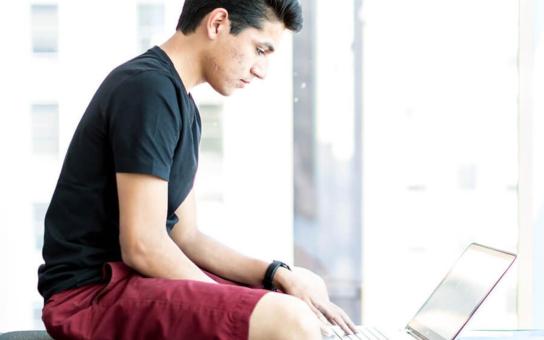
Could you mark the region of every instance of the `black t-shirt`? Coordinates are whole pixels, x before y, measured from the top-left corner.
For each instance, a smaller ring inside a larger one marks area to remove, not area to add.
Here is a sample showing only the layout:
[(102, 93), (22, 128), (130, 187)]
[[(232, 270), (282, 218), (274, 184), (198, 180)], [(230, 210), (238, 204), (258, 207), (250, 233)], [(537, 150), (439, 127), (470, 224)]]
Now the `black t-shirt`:
[(149, 174), (168, 181), (168, 215), (165, 227), (169, 232), (178, 221), (175, 211), (191, 190), (197, 168), (201, 126), (200, 115), (192, 97), (187, 92), (169, 57), (157, 46), (113, 70), (103, 82), (92, 99), (76, 130), (66, 155), (54, 193), (45, 217), (45, 230), (43, 252), (45, 264), (40, 266), (38, 289), (46, 301), (56, 292), (101, 281), (101, 272), (103, 264), (109, 261), (121, 261), (119, 238), (119, 212), (115, 173), (120, 172)]

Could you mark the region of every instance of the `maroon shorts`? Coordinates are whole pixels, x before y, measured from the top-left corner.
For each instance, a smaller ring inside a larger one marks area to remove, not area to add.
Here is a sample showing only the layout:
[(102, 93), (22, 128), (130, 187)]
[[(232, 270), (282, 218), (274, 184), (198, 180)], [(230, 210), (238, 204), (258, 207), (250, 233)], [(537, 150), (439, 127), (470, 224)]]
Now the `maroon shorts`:
[(89, 285), (60, 292), (51, 297), (43, 309), (42, 318), (49, 334), (56, 339), (90, 339), (94, 340), (111, 339), (220, 339), (248, 339), (250, 316), (259, 299), (269, 291), (261, 289), (244, 287), (222, 279), (210, 274), (220, 285), (190, 280), (175, 280), (151, 278), (144, 277), (121, 262), (110, 262), (104, 266), (105, 283)]

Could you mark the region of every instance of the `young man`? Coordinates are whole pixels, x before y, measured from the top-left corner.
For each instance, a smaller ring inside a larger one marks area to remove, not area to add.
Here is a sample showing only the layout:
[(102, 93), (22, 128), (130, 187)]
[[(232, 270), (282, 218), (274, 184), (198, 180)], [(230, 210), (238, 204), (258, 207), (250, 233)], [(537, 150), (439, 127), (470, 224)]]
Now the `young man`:
[[(267, 263), (241, 255), (198, 231), (195, 220), (195, 198), (192, 188), (197, 166), (201, 124), (199, 114), (189, 91), (195, 86), (207, 82), (223, 96), (247, 85), (255, 78), (265, 79), (270, 54), (274, 52), (285, 29), (299, 31), (302, 25), (301, 10), (297, 0), (185, 0), (176, 33), (165, 43), (120, 66), (110, 73), (98, 89), (75, 132), (45, 219), (44, 264), (40, 267), (38, 288), (44, 299), (43, 320), (49, 333), (55, 338), (99, 339), (320, 339), (320, 325), (327, 321), (339, 325), (348, 332), (355, 330), (354, 325), (340, 308), (330, 302), (324, 283), (317, 275), (300, 268), (291, 269), (279, 262)], [(285, 294), (258, 288), (264, 283), (265, 288), (279, 287)]]

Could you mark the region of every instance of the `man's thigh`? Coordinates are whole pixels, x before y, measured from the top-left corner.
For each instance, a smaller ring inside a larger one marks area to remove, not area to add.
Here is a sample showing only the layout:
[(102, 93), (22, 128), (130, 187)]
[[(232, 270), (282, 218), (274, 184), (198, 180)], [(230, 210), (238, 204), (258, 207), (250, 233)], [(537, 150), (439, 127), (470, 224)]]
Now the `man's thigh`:
[[(81, 297), (73, 290), (71, 299), (64, 301), (61, 296), (57, 299), (52, 298), (53, 305), (48, 304), (44, 309), (44, 321), (52, 336), (76, 338), (111, 339), (234, 339), (247, 339), (249, 330), (249, 321), (255, 305), (267, 291), (233, 285), (204, 283), (199, 281), (146, 278), (119, 262), (107, 263), (108, 283), (92, 293), (82, 290)], [(65, 321), (59, 320), (60, 315)]]

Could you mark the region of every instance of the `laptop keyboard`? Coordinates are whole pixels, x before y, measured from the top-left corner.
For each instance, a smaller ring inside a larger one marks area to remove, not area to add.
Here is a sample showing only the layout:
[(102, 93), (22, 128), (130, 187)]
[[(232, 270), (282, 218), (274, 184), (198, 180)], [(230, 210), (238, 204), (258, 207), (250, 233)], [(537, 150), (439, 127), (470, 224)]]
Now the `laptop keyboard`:
[(342, 329), (337, 326), (333, 326), (329, 328), (330, 336), (323, 336), (323, 340), (340, 340), (338, 339), (345, 340), (388, 340), (388, 337), (381, 332), (377, 329), (373, 327), (368, 327), (362, 326), (356, 328), (360, 331), (354, 335), (346, 335)]

